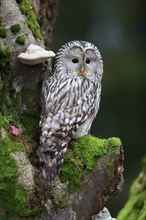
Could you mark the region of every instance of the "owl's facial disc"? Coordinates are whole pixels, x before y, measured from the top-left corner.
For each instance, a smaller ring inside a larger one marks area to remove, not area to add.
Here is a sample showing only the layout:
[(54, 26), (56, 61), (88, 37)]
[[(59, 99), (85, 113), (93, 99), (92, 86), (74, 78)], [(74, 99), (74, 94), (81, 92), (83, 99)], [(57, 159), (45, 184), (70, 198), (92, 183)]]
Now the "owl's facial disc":
[(94, 51), (90, 49), (84, 50), (81, 48), (76, 46), (70, 49), (65, 56), (65, 61), (66, 67), (68, 74), (73, 76), (88, 77), (92, 77), (96, 73), (97, 63), (97, 59), (96, 55)]

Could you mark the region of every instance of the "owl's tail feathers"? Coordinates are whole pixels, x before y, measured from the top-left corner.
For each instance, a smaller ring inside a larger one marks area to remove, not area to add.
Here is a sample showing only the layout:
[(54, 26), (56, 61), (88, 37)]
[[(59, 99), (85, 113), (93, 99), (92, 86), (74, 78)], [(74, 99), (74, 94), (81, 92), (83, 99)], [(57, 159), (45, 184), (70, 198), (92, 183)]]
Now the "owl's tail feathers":
[(42, 172), (44, 177), (46, 181), (46, 182), (50, 182), (51, 183), (59, 174), (59, 170), (57, 168), (57, 164), (52, 164), (52, 162), (48, 163), (50, 164), (46, 163), (43, 163), (43, 168)]
[(40, 163), (41, 161), (43, 165), (42, 169), (42, 173), (46, 181), (51, 183), (57, 176), (59, 176), (60, 171), (62, 164), (63, 164), (65, 155), (67, 148), (61, 149), (61, 151), (54, 152), (53, 153), (51, 149), (46, 151), (43, 151), (41, 147), (40, 147), (37, 152), (37, 156), (38, 155), (40, 159)]

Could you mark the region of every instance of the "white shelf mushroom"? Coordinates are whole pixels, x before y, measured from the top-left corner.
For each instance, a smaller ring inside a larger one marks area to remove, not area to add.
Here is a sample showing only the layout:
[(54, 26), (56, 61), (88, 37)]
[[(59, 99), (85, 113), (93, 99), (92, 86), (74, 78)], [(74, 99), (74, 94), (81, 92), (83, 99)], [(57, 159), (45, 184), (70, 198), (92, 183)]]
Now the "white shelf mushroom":
[(44, 61), (49, 58), (51, 58), (55, 56), (55, 53), (52, 51), (48, 51), (41, 47), (37, 45), (31, 44), (27, 49), (25, 53), (21, 53), (18, 55), (18, 59), (24, 64), (31, 65), (35, 65), (40, 63)]

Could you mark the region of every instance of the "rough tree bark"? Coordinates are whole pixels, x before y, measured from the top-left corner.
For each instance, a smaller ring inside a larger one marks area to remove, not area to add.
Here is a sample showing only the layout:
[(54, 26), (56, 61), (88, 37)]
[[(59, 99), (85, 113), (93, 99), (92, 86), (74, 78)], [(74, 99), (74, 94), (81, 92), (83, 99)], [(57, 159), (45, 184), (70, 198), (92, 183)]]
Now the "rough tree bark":
[(42, 0), (32, 0), (32, 6), (37, 16), (38, 20), (38, 21), (40, 25), (41, 32), (44, 38), (45, 45), (50, 47), (52, 40), (52, 38), (54, 30), (54, 25), (56, 20), (57, 14), (57, 12), (59, 4), (58, 0), (40, 1)]
[[(3, 219), (20, 219), (26, 219), (79, 220), (88, 220), (93, 215), (101, 211), (106, 204), (122, 189), (123, 181), (123, 153), (120, 140), (116, 138), (111, 138), (106, 140), (102, 140), (89, 136), (84, 137), (77, 141), (71, 142), (61, 174), (61, 183), (59, 179), (50, 185), (46, 184), (42, 176), (36, 156), (35, 151), (37, 144), (34, 135), (37, 131), (40, 111), (39, 108), (41, 83), (44, 77), (50, 70), (50, 62), (45, 63), (34, 66), (28, 66), (19, 62), (17, 58), (18, 54), (25, 51), (28, 46), (33, 43), (44, 47), (44, 43), (50, 47), (57, 11), (58, 0), (42, 1), (16, 0), (2, 0), (0, 3), (0, 112), (0, 208), (0, 218)], [(21, 136), (15, 136), (11, 134), (12, 125), (18, 127), (21, 132)], [(37, 17), (40, 24), (43, 37), (40, 32), (39, 25), (37, 21)], [(81, 146), (84, 151), (80, 151)]]

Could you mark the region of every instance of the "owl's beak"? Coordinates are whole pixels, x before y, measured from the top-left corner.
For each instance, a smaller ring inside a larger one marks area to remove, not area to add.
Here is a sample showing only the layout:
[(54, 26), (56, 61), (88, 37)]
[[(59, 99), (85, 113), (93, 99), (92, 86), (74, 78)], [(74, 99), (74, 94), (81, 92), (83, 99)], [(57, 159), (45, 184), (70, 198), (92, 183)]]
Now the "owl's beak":
[(80, 74), (83, 78), (85, 75), (85, 70), (84, 66), (81, 66), (80, 70)]

